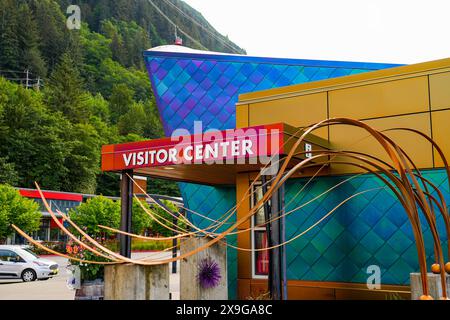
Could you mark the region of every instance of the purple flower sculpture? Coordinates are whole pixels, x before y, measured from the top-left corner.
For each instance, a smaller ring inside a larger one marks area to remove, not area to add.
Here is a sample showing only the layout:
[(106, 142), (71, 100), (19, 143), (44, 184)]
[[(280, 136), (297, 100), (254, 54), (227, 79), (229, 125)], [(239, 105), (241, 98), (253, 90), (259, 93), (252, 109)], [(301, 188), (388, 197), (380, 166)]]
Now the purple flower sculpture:
[(199, 272), (197, 276), (201, 287), (205, 289), (217, 287), (221, 279), (221, 271), (219, 265), (215, 261), (210, 258), (204, 258), (199, 264)]

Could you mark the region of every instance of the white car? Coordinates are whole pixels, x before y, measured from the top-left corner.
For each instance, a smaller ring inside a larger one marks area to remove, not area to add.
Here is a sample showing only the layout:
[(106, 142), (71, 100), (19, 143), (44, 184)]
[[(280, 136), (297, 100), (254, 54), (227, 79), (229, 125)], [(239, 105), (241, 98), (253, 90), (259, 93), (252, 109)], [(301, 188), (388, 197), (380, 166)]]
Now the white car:
[(28, 282), (37, 280), (46, 280), (55, 275), (58, 274), (58, 264), (50, 260), (40, 258), (27, 248), (15, 245), (0, 245), (0, 279), (21, 279), (25, 282)]

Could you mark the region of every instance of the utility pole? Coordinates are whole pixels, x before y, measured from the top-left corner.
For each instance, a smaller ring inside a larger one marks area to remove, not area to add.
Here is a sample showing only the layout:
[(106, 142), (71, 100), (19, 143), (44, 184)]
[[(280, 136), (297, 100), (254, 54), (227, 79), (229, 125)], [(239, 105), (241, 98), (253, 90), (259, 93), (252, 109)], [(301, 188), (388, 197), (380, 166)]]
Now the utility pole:
[(27, 68), (26, 73), (26, 87), (28, 90), (29, 86), (29, 71)]

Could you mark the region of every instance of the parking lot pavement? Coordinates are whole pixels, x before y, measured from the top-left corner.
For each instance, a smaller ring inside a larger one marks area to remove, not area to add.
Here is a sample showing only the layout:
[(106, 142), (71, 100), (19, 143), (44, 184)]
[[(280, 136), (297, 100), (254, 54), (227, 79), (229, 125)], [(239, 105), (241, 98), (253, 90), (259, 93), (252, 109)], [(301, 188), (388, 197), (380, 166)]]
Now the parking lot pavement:
[[(75, 295), (75, 291), (68, 288), (66, 284), (69, 275), (66, 271), (66, 268), (68, 260), (57, 256), (47, 256), (44, 258), (56, 261), (59, 265), (59, 274), (51, 279), (43, 281), (37, 281), (25, 283), (20, 280), (0, 280), (0, 300), (73, 300)], [(170, 291), (172, 294), (172, 299), (176, 300), (179, 299), (179, 273), (175, 274), (170, 273)], [(158, 259), (163, 258), (168, 258), (171, 253), (133, 253), (132, 258), (142, 258), (146, 257)]]
[(65, 269), (68, 260), (57, 256), (46, 256), (45, 258), (57, 262), (59, 266), (59, 274), (51, 279), (43, 281), (37, 281), (25, 283), (20, 280), (0, 280), (0, 299), (3, 300), (73, 300), (76, 292), (67, 288), (66, 283), (69, 275), (67, 273)]

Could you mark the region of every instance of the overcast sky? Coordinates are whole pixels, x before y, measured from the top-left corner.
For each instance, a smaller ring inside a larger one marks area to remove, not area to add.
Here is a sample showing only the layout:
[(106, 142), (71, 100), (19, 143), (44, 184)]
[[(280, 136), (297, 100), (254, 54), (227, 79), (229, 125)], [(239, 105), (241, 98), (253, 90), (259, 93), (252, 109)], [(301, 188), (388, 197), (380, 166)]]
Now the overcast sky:
[(303, 0), (184, 0), (189, 4), (202, 13), (217, 30), (245, 49), (249, 55), (261, 56), (353, 61), (406, 63), (420, 62), (450, 57), (450, 0)]

